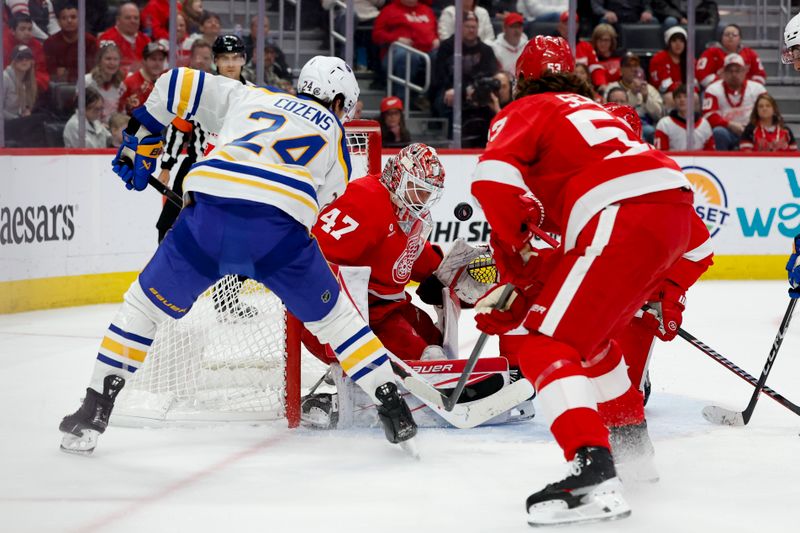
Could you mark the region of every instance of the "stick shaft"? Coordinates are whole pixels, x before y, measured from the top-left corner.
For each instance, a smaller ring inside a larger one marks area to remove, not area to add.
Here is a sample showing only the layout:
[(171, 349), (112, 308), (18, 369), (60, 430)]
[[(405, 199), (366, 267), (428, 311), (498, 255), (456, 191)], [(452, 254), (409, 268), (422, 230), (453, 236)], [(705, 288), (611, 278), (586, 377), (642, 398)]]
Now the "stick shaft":
[(166, 197), (170, 202), (181, 208), (183, 207), (183, 202), (180, 196), (153, 176), (151, 174), (148, 179), (148, 184), (154, 188), (160, 193)]

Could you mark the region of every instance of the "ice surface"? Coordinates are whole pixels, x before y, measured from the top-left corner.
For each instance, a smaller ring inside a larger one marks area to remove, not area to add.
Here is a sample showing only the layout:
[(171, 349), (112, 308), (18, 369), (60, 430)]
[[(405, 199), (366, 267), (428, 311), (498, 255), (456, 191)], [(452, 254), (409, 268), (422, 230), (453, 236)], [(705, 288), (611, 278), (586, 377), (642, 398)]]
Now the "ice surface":
[[(3, 429), (0, 441), (0, 531), (13, 533), (58, 531), (161, 532), (454, 532), (458, 533), (528, 531), (523, 506), (527, 495), (566, 473), (565, 463), (547, 430), (538, 419), (523, 425), (462, 430), (421, 430), (418, 443), (423, 459), (418, 462), (386, 443), (380, 429), (321, 432), (280, 426), (144, 430), (112, 427), (102, 437), (93, 457), (69, 456), (58, 451), (60, 418), (75, 409), (90, 375), (97, 346), (117, 306), (107, 305), (0, 316), (0, 407)], [(749, 385), (679, 338), (658, 346), (651, 369), (653, 391), (648, 416), (661, 476), (659, 484), (626, 487), (634, 515), (620, 522), (562, 528), (557, 531), (687, 532), (800, 531), (796, 505), (800, 499), (800, 418), (763, 395), (750, 424), (746, 428), (713, 427), (701, 417), (701, 408), (709, 402), (743, 410), (752, 390)], [(758, 378), (788, 300), (783, 282), (702, 282), (690, 292), (684, 328)], [(796, 403), (800, 403), (800, 319), (795, 318), (767, 384)], [(461, 352), (467, 354), (477, 337), (468, 312), (462, 316)], [(495, 342), (484, 353), (497, 354)]]

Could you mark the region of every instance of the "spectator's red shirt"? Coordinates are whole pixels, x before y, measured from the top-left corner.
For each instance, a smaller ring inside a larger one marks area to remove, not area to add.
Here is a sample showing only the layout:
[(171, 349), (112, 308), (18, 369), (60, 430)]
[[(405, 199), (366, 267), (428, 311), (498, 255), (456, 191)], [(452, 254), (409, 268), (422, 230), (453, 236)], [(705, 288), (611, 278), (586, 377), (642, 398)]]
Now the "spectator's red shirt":
[(740, 149), (743, 151), (758, 151), (762, 152), (783, 151), (797, 151), (798, 147), (795, 139), (791, 130), (776, 125), (771, 130), (760, 125), (756, 126), (751, 124), (746, 127), (744, 132), (740, 141)]
[(669, 54), (665, 49), (655, 54), (651, 60), (649, 67), (651, 83), (662, 93), (670, 92), (680, 86), (684, 81), (680, 63), (674, 62)]
[[(378, 45), (385, 47), (403, 37), (411, 39), (413, 47), (424, 52), (429, 52), (433, 49), (434, 41), (438, 39), (436, 18), (431, 8), (426, 5), (419, 4), (414, 7), (405, 6), (397, 0), (382, 9), (375, 21), (373, 32), (373, 41)], [(382, 55), (387, 51), (383, 48)]]
[[(724, 60), (729, 53), (718, 47), (712, 47), (703, 52), (697, 62), (695, 72), (695, 77), (701, 84), (704, 89), (712, 83), (720, 79), (719, 74), (723, 68)], [(750, 48), (740, 48), (739, 53), (747, 66), (747, 79), (754, 81), (764, 85), (766, 81), (766, 73), (762, 63), (757, 53)]]
[(590, 73), (592, 84), (596, 87), (600, 87), (605, 86), (608, 82), (606, 70), (599, 62), (594, 49), (589, 41), (578, 41), (576, 44), (576, 63), (582, 64), (586, 65)]
[[(169, 39), (169, 0), (150, 0), (141, 11), (141, 24), (143, 31), (148, 32), (152, 40)], [(182, 4), (178, 2), (177, 7), (178, 13), (182, 12)]]
[(121, 56), (121, 69), (129, 73), (142, 62), (142, 52), (150, 40), (144, 33), (137, 32), (135, 40), (133, 43), (120, 33), (115, 25), (98, 36), (98, 41), (109, 40), (115, 42), (120, 50)]
[(31, 38), (29, 43), (18, 42), (10, 30), (6, 29), (3, 35), (3, 49), (4, 53), (3, 64), (4, 68), (10, 64), (12, 51), (15, 46), (20, 44), (24, 44), (30, 47), (34, 55), (36, 83), (39, 93), (42, 94), (49, 90), (49, 79), (48, 66), (45, 57), (43, 46), (37, 39)]
[(617, 56), (612, 56), (605, 59), (598, 59), (599, 65), (605, 69), (607, 83), (619, 81), (621, 78), (621, 57)]
[[(78, 72), (78, 39), (71, 43), (64, 38), (64, 33), (60, 31), (46, 39), (43, 46), (46, 57), (48, 71), (51, 78), (55, 78), (59, 68), (66, 68), (67, 72), (67, 82), (76, 84)], [(85, 39), (85, 44), (86, 72), (90, 71), (94, 66), (98, 48), (98, 40), (92, 35), (86, 32)]]
[(127, 76), (123, 83), (124, 87), (124, 91), (119, 100), (119, 111), (130, 115), (133, 110), (143, 105), (152, 91), (156, 80), (151, 81), (145, 78), (140, 68), (134, 73)]

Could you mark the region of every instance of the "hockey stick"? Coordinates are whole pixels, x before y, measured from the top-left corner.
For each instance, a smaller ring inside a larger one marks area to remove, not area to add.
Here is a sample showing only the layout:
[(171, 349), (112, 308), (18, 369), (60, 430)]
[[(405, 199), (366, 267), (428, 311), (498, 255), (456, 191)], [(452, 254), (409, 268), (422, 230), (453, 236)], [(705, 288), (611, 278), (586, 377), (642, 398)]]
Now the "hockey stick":
[(160, 193), (166, 197), (168, 201), (169, 201), (179, 208), (183, 208), (183, 201), (181, 197), (167, 186), (165, 185), (152, 175), (148, 176), (148, 184), (154, 188)]
[[(443, 406), (449, 412), (453, 409), (465, 387), (470, 375), (474, 368), (487, 340), (489, 335), (482, 331), (469, 357), (466, 365), (455, 387), (448, 396), (444, 396)], [(529, 229), (546, 243), (554, 248), (558, 247), (559, 243), (549, 235), (536, 226), (531, 225)], [(497, 304), (497, 308), (503, 308), (507, 303), (514, 289), (513, 285), (507, 284), (503, 290)]]
[[(758, 385), (758, 380), (747, 372), (735, 364), (683, 329), (678, 329), (679, 336), (735, 374), (754, 387)], [(761, 388), (761, 392), (796, 414), (800, 416), (800, 406), (793, 403), (769, 387), (765, 385)]]
[(798, 299), (792, 298), (789, 303), (772, 346), (766, 362), (764, 368), (749, 402), (745, 409), (741, 412), (731, 410), (717, 406), (708, 406), (702, 410), (704, 418), (712, 423), (736, 426), (744, 426), (749, 422), (768, 376), (771, 370), (789, 325), (797, 300)]

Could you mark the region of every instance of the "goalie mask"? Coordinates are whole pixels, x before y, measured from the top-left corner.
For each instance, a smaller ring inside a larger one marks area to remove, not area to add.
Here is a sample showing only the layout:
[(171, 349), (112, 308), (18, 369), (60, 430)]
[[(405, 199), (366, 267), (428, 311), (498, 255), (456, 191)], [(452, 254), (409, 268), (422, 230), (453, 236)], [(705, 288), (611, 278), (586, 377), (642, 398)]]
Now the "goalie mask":
[(433, 205), (442, 197), (445, 173), (435, 149), (421, 143), (414, 143), (400, 150), (398, 154), (390, 159), (384, 168), (381, 180), (385, 187), (389, 190), (392, 200), (398, 209), (398, 216), (403, 219), (406, 214), (419, 219), (425, 217)]

